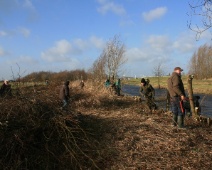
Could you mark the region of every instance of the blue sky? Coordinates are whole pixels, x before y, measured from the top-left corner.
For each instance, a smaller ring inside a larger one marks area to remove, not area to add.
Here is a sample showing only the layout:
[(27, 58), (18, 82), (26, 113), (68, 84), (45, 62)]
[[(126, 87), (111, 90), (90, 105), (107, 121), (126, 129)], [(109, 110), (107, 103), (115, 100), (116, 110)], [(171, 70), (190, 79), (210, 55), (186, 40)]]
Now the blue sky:
[(99, 57), (104, 47), (105, 43), (112, 39), (115, 35), (119, 35), (121, 41), (126, 45), (126, 51), (125, 55), (127, 62), (122, 68), (121, 74), (140, 77), (153, 75), (154, 68), (159, 63), (163, 63), (163, 69), (167, 74), (171, 72), (175, 66), (180, 66), (186, 71), (192, 54), (197, 50), (199, 46), (207, 43), (211, 43), (211, 35), (208, 30), (202, 34), (200, 40), (196, 41), (195, 33), (188, 29), (187, 22), (190, 18), (187, 14), (190, 10), (188, 1), (166, 0), (0, 0), (0, 79), (11, 79), (12, 77), (23, 76), (32, 72), (43, 71), (52, 71), (56, 72), (66, 70), (84, 69), (86, 70), (90, 68), (95, 60)]

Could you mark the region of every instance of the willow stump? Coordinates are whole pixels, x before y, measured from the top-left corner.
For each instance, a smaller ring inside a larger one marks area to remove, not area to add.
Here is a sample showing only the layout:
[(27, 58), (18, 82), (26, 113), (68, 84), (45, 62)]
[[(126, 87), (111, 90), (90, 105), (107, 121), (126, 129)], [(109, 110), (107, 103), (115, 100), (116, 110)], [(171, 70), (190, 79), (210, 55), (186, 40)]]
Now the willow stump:
[(196, 109), (195, 108), (193, 98), (193, 94), (192, 81), (194, 77), (193, 75), (189, 75), (188, 78), (187, 82), (188, 94), (190, 106), (192, 114), (194, 114), (194, 115), (196, 119), (197, 120), (198, 120), (198, 116), (199, 117)]

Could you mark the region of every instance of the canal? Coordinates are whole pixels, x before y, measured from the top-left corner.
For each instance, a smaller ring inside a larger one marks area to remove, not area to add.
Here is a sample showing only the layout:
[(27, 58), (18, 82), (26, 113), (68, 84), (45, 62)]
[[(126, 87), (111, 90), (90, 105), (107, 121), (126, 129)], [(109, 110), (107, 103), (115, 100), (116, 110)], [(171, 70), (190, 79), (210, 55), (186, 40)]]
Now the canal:
[[(194, 94), (194, 96), (200, 96), (200, 100), (199, 100), (201, 108), (201, 114), (212, 118), (212, 95), (202, 94)], [(166, 89), (155, 89), (155, 98), (156, 102), (160, 108), (166, 110)], [(140, 96), (139, 92), (140, 86), (128, 85), (124, 84), (122, 87), (122, 92), (128, 95), (135, 96)]]

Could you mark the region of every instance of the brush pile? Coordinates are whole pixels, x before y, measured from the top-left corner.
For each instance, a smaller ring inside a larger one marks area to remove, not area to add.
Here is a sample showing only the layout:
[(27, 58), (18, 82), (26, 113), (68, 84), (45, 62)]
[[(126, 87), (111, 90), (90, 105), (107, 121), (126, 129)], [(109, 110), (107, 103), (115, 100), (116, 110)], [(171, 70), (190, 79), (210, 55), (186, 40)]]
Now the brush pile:
[(103, 170), (116, 169), (136, 170), (141, 169), (201, 169), (206, 170), (212, 168), (212, 128), (200, 123), (188, 117), (185, 118), (185, 125), (188, 127), (185, 130), (170, 126), (172, 119), (170, 112), (164, 112), (165, 101), (163, 95), (155, 100), (160, 108), (153, 112), (147, 110), (144, 102), (134, 97), (128, 96), (117, 96), (101, 85), (97, 86), (85, 81), (85, 86), (83, 89), (79, 88), (79, 82), (71, 82), (70, 87), (71, 100), (69, 109), (65, 111), (60, 110), (61, 103), (58, 99), (58, 94), (59, 90), (57, 85), (51, 84), (47, 86), (19, 88), (11, 97), (0, 98), (0, 169), (8, 170), (13, 169), (28, 169), (32, 170), (36, 169), (99, 169)]
[(13, 94), (13, 96), (7, 96), (0, 98), (0, 169), (8, 170), (13, 169), (90, 169), (97, 169), (94, 159), (92, 158), (98, 156), (95, 140), (91, 140), (92, 136), (85, 130), (87, 129), (81, 127), (79, 121), (80, 117), (78, 113), (72, 109), (65, 113), (60, 108), (61, 104), (58, 100), (57, 90), (56, 86), (52, 85), (53, 86), (29, 87), (18, 88)]

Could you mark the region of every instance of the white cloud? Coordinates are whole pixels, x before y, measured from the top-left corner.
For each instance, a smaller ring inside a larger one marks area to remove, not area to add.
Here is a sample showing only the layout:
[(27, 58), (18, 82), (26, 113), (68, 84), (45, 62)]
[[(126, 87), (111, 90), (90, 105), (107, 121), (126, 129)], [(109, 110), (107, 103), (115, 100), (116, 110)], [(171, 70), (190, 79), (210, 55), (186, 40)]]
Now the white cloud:
[(21, 56), (17, 59), (17, 63), (25, 64), (29, 65), (27, 64), (36, 64), (39, 62), (33, 58), (29, 56)]
[(44, 52), (41, 53), (41, 58), (45, 60), (50, 62), (59, 61), (70, 61), (70, 57), (69, 57), (72, 50), (72, 45), (66, 40), (61, 40), (57, 42), (56, 42), (55, 46), (51, 48), (50, 48)]
[(126, 57), (128, 60), (126, 61), (130, 62), (145, 61), (149, 60), (148, 59), (148, 56), (146, 52), (141, 48), (129, 48), (131, 49), (127, 49), (126, 52)]
[(110, 11), (116, 14), (121, 16), (125, 14), (126, 12), (123, 6), (120, 5), (113, 2), (114, 1), (108, 0), (97, 0), (97, 1), (100, 5), (100, 6), (98, 9), (97, 7), (97, 11), (101, 13), (101, 14), (105, 14)]
[(170, 51), (170, 47), (172, 46), (172, 42), (170, 41), (168, 36), (159, 35), (155, 36), (157, 35), (152, 35), (148, 38), (147, 42), (154, 51), (161, 52), (165, 52)]
[(74, 49), (76, 50), (74, 51), (78, 51), (83, 52), (88, 49), (94, 48), (103, 49), (103, 48), (105, 44), (105, 42), (100, 38), (93, 36), (91, 37), (87, 40), (85, 40), (78, 38), (80, 39), (75, 39), (72, 44)]
[(165, 59), (168, 60), (175, 55), (180, 53), (183, 55), (188, 55), (193, 53), (196, 46), (195, 45), (194, 37), (190, 36), (187, 33), (186, 36), (182, 33), (176, 40), (172, 40), (166, 35), (152, 35), (148, 38), (143, 46), (139, 48), (134, 48), (128, 49), (126, 53), (128, 57), (130, 62), (144, 61), (155, 62), (155, 59), (159, 59), (161, 60)]
[(187, 33), (189, 32), (185, 32), (181, 34), (180, 34), (177, 39), (173, 42), (173, 49), (174, 49), (182, 53), (193, 53), (197, 47), (196, 48), (196, 43), (194, 34), (189, 33), (191, 34)]
[(100, 38), (93, 36), (92, 37), (91, 36), (89, 40), (91, 44), (95, 47), (99, 49), (103, 49), (105, 44), (104, 40)]
[(12, 36), (21, 35), (25, 37), (29, 37), (30, 33), (31, 33), (29, 29), (22, 27), (18, 27), (20, 28), (17, 28), (13, 30), (0, 30), (0, 37), (5, 37)]
[(70, 42), (66, 40), (61, 40), (56, 42), (54, 47), (52, 47), (43, 52), (42, 51), (41, 58), (43, 59), (50, 62), (58, 61), (61, 62), (73, 60), (73, 57), (79, 56), (84, 54), (85, 52), (90, 50), (93, 49), (103, 49), (104, 45), (105, 44), (103, 40), (97, 37), (93, 36), (88, 39), (89, 40), (77, 39), (73, 40), (73, 42)]
[(88, 42), (83, 40), (79, 38), (80, 39), (75, 39), (73, 43), (73, 46), (77, 49), (81, 51), (83, 51), (88, 48), (89, 44)]
[(165, 7), (161, 7), (159, 8), (158, 8), (151, 10), (148, 12), (144, 12), (143, 11), (142, 16), (144, 19), (145, 20), (149, 22), (154, 20), (157, 19), (158, 19), (165, 15), (167, 11), (167, 8)]

